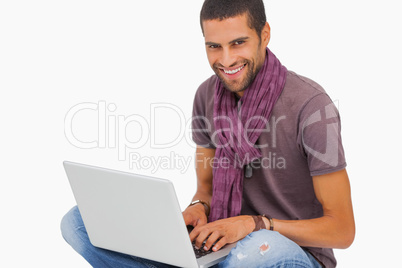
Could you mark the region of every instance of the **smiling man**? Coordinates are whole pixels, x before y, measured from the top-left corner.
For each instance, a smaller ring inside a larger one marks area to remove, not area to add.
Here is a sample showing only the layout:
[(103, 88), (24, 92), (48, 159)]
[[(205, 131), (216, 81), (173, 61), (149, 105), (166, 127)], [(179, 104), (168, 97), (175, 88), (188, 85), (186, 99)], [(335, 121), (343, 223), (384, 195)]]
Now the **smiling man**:
[(186, 223), (195, 227), (190, 236), (199, 248), (206, 239), (204, 249), (216, 251), (226, 244), (240, 241), (220, 267), (336, 267), (336, 262), (332, 248), (349, 248), (354, 238), (355, 229), (349, 182), (341, 139), (339, 114), (328, 95), (317, 83), (286, 69), (267, 47), (270, 40), (270, 27), (266, 20), (263, 0), (206, 0), (201, 11), (201, 22), (209, 64), (216, 74), (204, 82), (196, 93), (193, 110), (193, 139), (197, 145), (197, 190), (192, 203), (183, 213)]
[[(216, 267), (336, 267), (336, 261), (332, 248), (348, 248), (354, 240), (355, 228), (350, 189), (340, 131), (340, 119), (338, 111), (325, 91), (314, 81), (288, 70), (267, 47), (270, 40), (270, 27), (266, 20), (263, 0), (206, 0), (201, 11), (201, 23), (209, 63), (215, 74), (204, 82), (196, 92), (193, 109), (193, 140), (197, 144), (196, 157), (197, 190), (191, 203), (183, 213), (185, 223), (194, 227), (189, 237), (197, 247), (206, 250), (218, 251), (228, 243), (238, 242), (223, 262)], [(97, 248), (91, 245), (79, 212), (76, 206), (62, 220), (62, 233), (67, 242), (94, 267), (171, 267), (164, 264)], [(164, 241), (168, 247), (170, 241)]]

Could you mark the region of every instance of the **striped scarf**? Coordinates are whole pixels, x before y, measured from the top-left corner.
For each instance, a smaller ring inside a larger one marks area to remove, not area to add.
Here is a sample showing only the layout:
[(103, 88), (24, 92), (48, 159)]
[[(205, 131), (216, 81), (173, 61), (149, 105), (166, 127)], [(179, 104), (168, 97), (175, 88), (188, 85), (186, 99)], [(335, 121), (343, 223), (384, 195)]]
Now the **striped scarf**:
[(224, 88), (222, 82), (218, 79), (216, 84), (214, 104), (214, 122), (217, 135), (217, 147), (214, 160), (213, 179), (213, 191), (209, 221), (213, 221), (221, 219), (240, 215), (242, 200), (244, 172), (245, 166), (262, 156), (260, 150), (254, 146), (261, 133), (261, 131), (265, 129), (274, 106), (280, 95), (285, 85), (287, 70), (280, 62), (272, 52), (267, 48), (266, 58), (261, 69), (242, 97), (237, 104), (235, 94)]

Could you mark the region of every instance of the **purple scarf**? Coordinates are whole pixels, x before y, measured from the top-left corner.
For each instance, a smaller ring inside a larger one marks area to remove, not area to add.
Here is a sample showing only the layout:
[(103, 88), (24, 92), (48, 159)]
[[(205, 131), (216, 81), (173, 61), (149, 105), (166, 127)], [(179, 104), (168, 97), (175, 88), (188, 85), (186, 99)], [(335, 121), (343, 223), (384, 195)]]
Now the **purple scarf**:
[(267, 47), (267, 55), (261, 69), (251, 84), (244, 92), (244, 94), (237, 104), (235, 94), (224, 88), (224, 86), (218, 78), (216, 85), (214, 104), (214, 122), (217, 135), (217, 149), (215, 155), (215, 159), (213, 173), (213, 191), (209, 221), (213, 221), (221, 219), (240, 215), (242, 199), (244, 172), (244, 166), (261, 157), (261, 151), (254, 146), (261, 133), (261, 130), (265, 129), (274, 106), (280, 95), (285, 85), (287, 70), (280, 62), (271, 51)]

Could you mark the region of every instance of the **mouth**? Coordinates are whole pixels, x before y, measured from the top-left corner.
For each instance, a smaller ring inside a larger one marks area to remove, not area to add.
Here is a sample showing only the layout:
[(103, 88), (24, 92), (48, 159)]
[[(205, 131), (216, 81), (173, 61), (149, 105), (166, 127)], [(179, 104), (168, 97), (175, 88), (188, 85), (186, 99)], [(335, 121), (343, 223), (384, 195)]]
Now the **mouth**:
[(226, 75), (230, 77), (233, 76), (237, 75), (237, 74), (241, 73), (241, 72), (247, 64), (244, 64), (240, 66), (235, 68), (229, 68), (231, 69), (225, 68), (219, 68), (220, 71)]

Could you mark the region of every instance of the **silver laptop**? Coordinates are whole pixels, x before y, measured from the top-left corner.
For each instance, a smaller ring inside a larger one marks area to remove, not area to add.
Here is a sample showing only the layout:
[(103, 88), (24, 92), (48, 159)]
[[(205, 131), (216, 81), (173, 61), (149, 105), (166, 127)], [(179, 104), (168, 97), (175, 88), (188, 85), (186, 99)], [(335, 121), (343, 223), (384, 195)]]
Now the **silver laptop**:
[(179, 205), (172, 182), (167, 180), (80, 164), (66, 161), (63, 163), (79, 209), (91, 243), (98, 247), (180, 267), (209, 267), (225, 259), (235, 244), (227, 245), (217, 252), (213, 252), (199, 258), (196, 257)]

